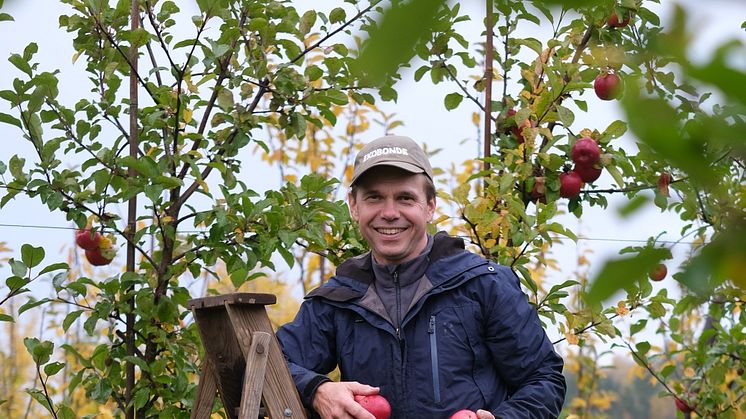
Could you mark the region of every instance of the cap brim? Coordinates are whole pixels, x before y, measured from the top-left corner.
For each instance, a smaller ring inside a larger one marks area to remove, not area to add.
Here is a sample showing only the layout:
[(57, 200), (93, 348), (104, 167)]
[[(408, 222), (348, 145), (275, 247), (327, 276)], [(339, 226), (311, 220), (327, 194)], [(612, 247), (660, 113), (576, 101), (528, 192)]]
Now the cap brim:
[(399, 168), (414, 174), (423, 173), (427, 173), (424, 169), (416, 165), (407, 162), (397, 161), (377, 161), (375, 164), (365, 169), (352, 178), (351, 182), (351, 186), (353, 184), (364, 174), (376, 167), (383, 166), (390, 166)]

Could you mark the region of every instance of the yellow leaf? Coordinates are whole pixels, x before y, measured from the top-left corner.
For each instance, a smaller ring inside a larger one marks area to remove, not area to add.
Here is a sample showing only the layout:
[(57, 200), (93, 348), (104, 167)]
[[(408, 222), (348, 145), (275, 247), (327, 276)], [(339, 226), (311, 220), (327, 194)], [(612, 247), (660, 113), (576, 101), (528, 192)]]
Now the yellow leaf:
[(625, 301), (619, 301), (617, 305), (616, 311), (620, 316), (624, 316), (630, 312), (629, 308), (627, 308)]
[(450, 219), (450, 216), (446, 214), (444, 214), (431, 222), (433, 223), (431, 224), (436, 225), (446, 220)]
[(481, 122), (481, 114), (477, 112), (473, 112), (472, 115), (472, 121), (474, 125), (479, 126), (480, 126)]
[(72, 64), (76, 64), (75, 63), (80, 56), (83, 52), (83, 50), (78, 50), (80, 51), (76, 51), (72, 58)]
[(209, 187), (206, 182), (202, 179), (197, 179), (197, 183), (202, 187), (205, 193), (209, 193)]
[(185, 108), (183, 112), (183, 116), (184, 122), (188, 123), (192, 121), (192, 117), (193, 111), (192, 109)]

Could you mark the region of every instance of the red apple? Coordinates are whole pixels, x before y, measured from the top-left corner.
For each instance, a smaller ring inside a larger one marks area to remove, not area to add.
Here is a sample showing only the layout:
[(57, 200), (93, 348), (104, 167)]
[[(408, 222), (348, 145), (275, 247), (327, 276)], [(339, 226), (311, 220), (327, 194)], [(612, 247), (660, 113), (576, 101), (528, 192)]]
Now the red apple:
[(583, 185), (583, 181), (579, 174), (573, 171), (568, 171), (570, 172), (560, 174), (560, 196), (566, 198), (573, 198), (579, 196), (581, 189)]
[(659, 177), (657, 184), (658, 189), (659, 193), (665, 196), (669, 196), (669, 185), (671, 181), (671, 176), (668, 172), (663, 172)]
[(594, 166), (600, 159), (601, 151), (596, 141), (588, 137), (584, 137), (576, 141), (571, 150), (571, 155), (572, 159), (576, 164), (586, 166)]
[[(520, 144), (525, 142), (525, 138), (523, 135), (523, 128), (530, 128), (535, 126), (534, 122), (528, 119), (522, 123), (520, 128), (516, 122), (515, 126), (510, 129), (512, 133), (516, 138), (518, 143)], [(510, 117), (514, 116), (517, 112), (513, 109), (508, 110), (507, 115)]]
[(594, 91), (599, 98), (603, 100), (609, 100), (616, 99), (622, 94), (622, 86), (620, 77), (616, 73), (610, 72), (606, 72), (597, 76), (594, 81)]
[(362, 395), (355, 395), (353, 399), (369, 412), (374, 415), (376, 419), (388, 419), (391, 414), (391, 407), (388, 401), (382, 396), (377, 394), (368, 396)]
[(654, 281), (660, 281), (664, 279), (666, 277), (667, 273), (667, 268), (665, 264), (661, 263), (660, 263), (654, 267), (648, 274), (650, 279)]
[(535, 177), (535, 182), (532, 189), (530, 193), (530, 197), (531, 201), (536, 202), (546, 203), (546, 189), (545, 178), (541, 176)]
[(589, 166), (581, 165), (575, 165), (573, 169), (574, 172), (578, 173), (578, 174), (584, 182), (589, 183), (593, 182), (599, 178), (602, 172), (601, 168), (594, 165)]
[(85, 251), (85, 255), (90, 264), (96, 266), (102, 266), (110, 264), (114, 257), (110, 258), (105, 257), (102, 253), (102, 249), (97, 247), (93, 249), (89, 249)]
[(631, 12), (627, 11), (625, 14), (625, 17), (620, 23), (618, 15), (614, 12), (608, 17), (607, 23), (609, 27), (620, 28), (626, 27), (629, 23), (632, 16)]
[(448, 418), (451, 419), (477, 419), (477, 417), (476, 413), (472, 411), (467, 409), (463, 409), (456, 412)]
[(694, 407), (690, 406), (689, 403), (686, 402), (678, 397), (675, 396), (675, 404), (677, 409), (683, 413), (690, 413), (694, 411)]
[(101, 240), (101, 235), (98, 231), (94, 232), (91, 231), (90, 227), (81, 230), (77, 230), (75, 239), (77, 245), (81, 248), (85, 250), (90, 250), (98, 248)]

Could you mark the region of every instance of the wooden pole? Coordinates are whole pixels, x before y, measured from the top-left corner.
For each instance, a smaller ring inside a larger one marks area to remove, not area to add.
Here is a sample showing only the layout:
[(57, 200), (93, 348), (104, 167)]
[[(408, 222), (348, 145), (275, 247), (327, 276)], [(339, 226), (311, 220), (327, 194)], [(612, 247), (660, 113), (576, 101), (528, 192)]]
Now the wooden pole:
[[(485, 80), (485, 104), (484, 127), (484, 158), (487, 159), (491, 154), (491, 116), (493, 69), (493, 0), (486, 0), (486, 37)], [(484, 161), (484, 171), (490, 171), (490, 162)]]
[[(131, 46), (129, 59), (131, 63), (130, 78), (129, 137), (129, 156), (137, 158), (139, 136), (138, 119), (138, 49)], [(135, 272), (135, 252), (134, 239), (136, 230), (137, 208), (137, 196), (135, 195), (128, 201), (128, 223), (125, 232), (127, 238), (126, 272)], [(135, 419), (135, 409), (132, 403), (135, 384), (135, 365), (129, 360), (126, 364), (126, 378), (125, 399), (127, 406), (126, 419)], [(135, 335), (134, 331), (135, 323), (135, 303), (132, 296), (129, 302), (130, 311), (126, 316), (125, 346), (127, 355), (131, 357), (135, 356)], [(139, 0), (131, 0), (131, 29), (133, 33), (139, 26)], [(131, 167), (128, 170), (128, 178), (137, 176), (136, 170)]]

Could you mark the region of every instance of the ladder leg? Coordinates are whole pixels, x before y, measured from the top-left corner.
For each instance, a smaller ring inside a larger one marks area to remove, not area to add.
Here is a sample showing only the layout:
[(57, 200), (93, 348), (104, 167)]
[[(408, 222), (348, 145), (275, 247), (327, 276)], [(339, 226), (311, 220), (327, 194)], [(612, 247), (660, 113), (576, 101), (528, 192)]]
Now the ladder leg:
[(269, 333), (257, 331), (252, 333), (250, 350), (247, 356), (239, 414), (237, 419), (257, 419), (261, 403), (263, 386), (264, 384), (271, 335)]
[(197, 392), (190, 419), (206, 419), (210, 417), (217, 391), (216, 372), (214, 364), (207, 358), (202, 364)]

